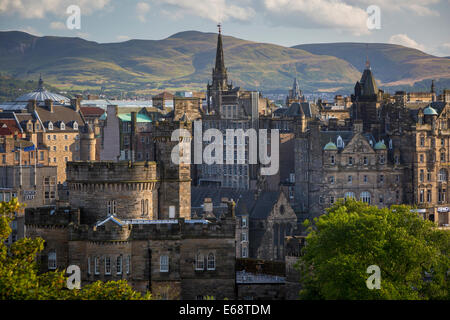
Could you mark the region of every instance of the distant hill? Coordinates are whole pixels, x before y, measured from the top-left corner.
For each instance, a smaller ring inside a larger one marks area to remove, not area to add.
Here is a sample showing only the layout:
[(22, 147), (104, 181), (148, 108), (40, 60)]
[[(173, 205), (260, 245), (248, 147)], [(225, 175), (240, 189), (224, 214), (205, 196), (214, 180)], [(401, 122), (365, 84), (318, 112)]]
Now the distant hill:
[(388, 87), (390, 86), (395, 87), (409, 85), (428, 79), (450, 79), (450, 60), (444, 57), (438, 57), (427, 54), (419, 50), (398, 45), (378, 43), (327, 43), (323, 44), (305, 44), (292, 47), (320, 55), (332, 55), (346, 61), (359, 70), (364, 69), (366, 57), (367, 55), (376, 79), (380, 81), (382, 86)]
[[(192, 31), (181, 32), (162, 40), (130, 40), (125, 42), (101, 44), (79, 38), (59, 37), (39, 37), (16, 31), (0, 32), (0, 69), (3, 73), (18, 79), (29, 80), (37, 80), (41, 72), (46, 83), (65, 90), (100, 90), (101, 86), (108, 90), (116, 90), (143, 92), (166, 90), (205, 90), (207, 82), (211, 80), (211, 71), (214, 63), (217, 34)], [(301, 88), (305, 91), (315, 91), (319, 90), (333, 92), (337, 90), (349, 91), (360, 77), (365, 58), (365, 44), (339, 44), (303, 45), (291, 48), (270, 44), (253, 42), (224, 35), (225, 62), (234, 85), (253, 90), (286, 92), (291, 87), (294, 76), (298, 77)], [(369, 54), (375, 76), (384, 83), (395, 82), (424, 77), (435, 77), (439, 75), (450, 79), (450, 60), (431, 56), (416, 50), (399, 46), (369, 44)]]

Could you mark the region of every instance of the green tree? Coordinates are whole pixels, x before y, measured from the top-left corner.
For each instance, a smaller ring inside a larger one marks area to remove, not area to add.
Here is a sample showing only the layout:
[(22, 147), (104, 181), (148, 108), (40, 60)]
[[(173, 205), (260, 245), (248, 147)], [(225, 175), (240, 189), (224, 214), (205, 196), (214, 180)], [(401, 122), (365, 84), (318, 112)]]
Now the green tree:
[[(407, 206), (402, 205), (383, 209), (350, 199), (337, 201), (325, 214), (315, 219), (313, 224), (306, 220), (309, 233), (306, 239), (306, 244), (296, 265), (300, 273), (302, 288), (300, 292), (300, 299), (449, 299), (448, 271), (450, 266), (450, 232), (437, 229), (433, 223), (422, 219)], [(367, 289), (366, 280), (372, 275), (365, 272), (370, 265), (378, 265), (381, 272), (381, 289)]]
[(87, 300), (85, 299), (104, 300), (130, 300), (151, 299), (151, 294), (149, 293), (142, 295), (131, 288), (125, 280), (104, 282), (98, 281), (94, 283), (84, 286), (80, 289), (69, 290), (66, 286), (67, 278), (65, 274), (65, 270), (59, 271), (53, 271), (45, 273), (39, 273), (36, 257), (44, 248), (44, 240), (40, 238), (33, 239), (25, 238), (18, 240), (8, 247), (5, 243), (11, 232), (10, 223), (14, 217), (13, 213), (18, 211), (21, 206), (15, 198), (9, 202), (0, 202), (0, 299), (13, 299), (22, 300), (26, 299), (41, 300), (56, 299), (61, 300), (72, 299)]

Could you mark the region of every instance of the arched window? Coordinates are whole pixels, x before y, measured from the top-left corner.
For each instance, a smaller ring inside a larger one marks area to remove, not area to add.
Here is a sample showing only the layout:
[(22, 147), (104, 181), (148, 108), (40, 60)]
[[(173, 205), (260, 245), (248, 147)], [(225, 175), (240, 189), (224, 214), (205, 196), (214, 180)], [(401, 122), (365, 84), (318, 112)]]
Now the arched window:
[(371, 203), (371, 197), (370, 193), (365, 191), (360, 194), (360, 201), (362, 201), (369, 204)]
[(354, 192), (346, 192), (344, 197), (347, 199), (347, 198), (351, 199), (349, 198), (354, 199), (355, 197), (355, 196)]
[(53, 250), (48, 253), (48, 269), (53, 270), (55, 270), (57, 266), (57, 259), (56, 252), (57, 251)]
[(215, 270), (215, 257), (214, 253), (210, 253), (208, 254), (207, 263), (207, 270)]
[(196, 257), (196, 265), (195, 269), (198, 270), (204, 270), (204, 258), (203, 254), (199, 253), (198, 253)]
[(60, 130), (65, 130), (65, 126), (64, 122), (61, 121), (60, 128)]
[(53, 123), (50, 121), (48, 124), (48, 130), (53, 130)]
[(440, 169), (438, 176), (438, 181), (441, 182), (446, 182), (447, 180), (447, 170), (443, 169)]
[(144, 216), (145, 216), (145, 201), (143, 198), (141, 201), (141, 215)]
[(73, 124), (73, 129), (76, 130), (78, 130), (78, 124), (75, 120)]

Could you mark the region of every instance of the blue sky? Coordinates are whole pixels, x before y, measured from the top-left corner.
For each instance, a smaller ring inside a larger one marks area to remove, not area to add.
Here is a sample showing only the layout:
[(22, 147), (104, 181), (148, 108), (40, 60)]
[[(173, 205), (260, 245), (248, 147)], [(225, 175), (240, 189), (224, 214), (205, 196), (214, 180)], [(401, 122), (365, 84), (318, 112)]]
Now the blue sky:
[[(177, 32), (189, 30), (196, 30), (204, 32), (217, 32), (217, 21), (222, 22), (224, 34), (255, 41), (272, 43), (287, 46), (305, 43), (342, 42), (373, 42), (394, 43), (416, 48), (438, 56), (450, 56), (450, 0), (275, 0), (81, 0), (0, 0), (0, 30), (21, 30), (38, 36), (49, 35), (79, 37), (98, 42), (117, 42), (129, 39), (163, 39)], [(66, 21), (69, 15), (65, 11), (69, 5), (79, 5), (81, 12), (81, 29), (69, 30), (66, 26)], [(380, 9), (380, 29), (368, 29), (367, 24), (368, 14), (366, 10), (372, 4)]]

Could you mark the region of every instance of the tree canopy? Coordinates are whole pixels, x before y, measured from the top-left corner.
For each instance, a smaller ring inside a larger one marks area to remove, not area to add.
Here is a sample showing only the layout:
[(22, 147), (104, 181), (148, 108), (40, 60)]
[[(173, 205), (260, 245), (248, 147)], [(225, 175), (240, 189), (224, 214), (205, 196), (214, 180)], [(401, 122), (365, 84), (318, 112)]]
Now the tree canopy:
[[(450, 299), (448, 277), (450, 265), (450, 231), (437, 229), (431, 221), (424, 220), (411, 210), (410, 206), (400, 205), (380, 209), (362, 202), (348, 199), (339, 201), (328, 210), (326, 214), (314, 219), (314, 223), (306, 221), (309, 233), (306, 239), (306, 244), (296, 265), (300, 273), (301, 284), (300, 299)], [(379, 266), (381, 275), (381, 288), (369, 290), (365, 281), (372, 275), (366, 272), (370, 265)]]
[(104, 282), (98, 281), (84, 286), (80, 289), (69, 290), (66, 286), (67, 278), (65, 274), (65, 270), (52, 271), (45, 273), (39, 273), (38, 269), (38, 265), (36, 257), (44, 248), (44, 240), (40, 238), (31, 239), (27, 238), (20, 239), (9, 246), (4, 243), (11, 233), (10, 223), (14, 218), (14, 212), (17, 212), (21, 206), (15, 198), (8, 202), (0, 202), (0, 299), (29, 300), (47, 300), (51, 299), (66, 300), (84, 300), (88, 299), (97, 300), (132, 300), (151, 299), (150, 292), (144, 295), (132, 289), (125, 280)]

